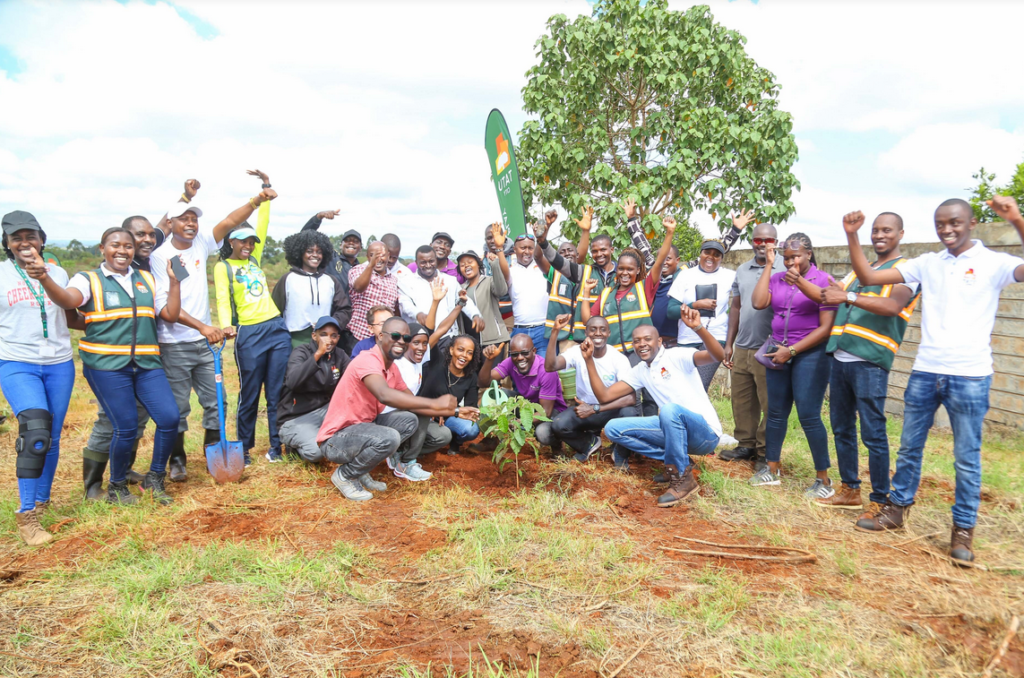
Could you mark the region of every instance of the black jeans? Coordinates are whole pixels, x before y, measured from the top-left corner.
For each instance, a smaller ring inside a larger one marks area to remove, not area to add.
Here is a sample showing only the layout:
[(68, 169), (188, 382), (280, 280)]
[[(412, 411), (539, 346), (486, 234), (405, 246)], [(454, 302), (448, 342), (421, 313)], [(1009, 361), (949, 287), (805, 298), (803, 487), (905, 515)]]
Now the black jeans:
[(580, 418), (575, 411), (575, 407), (570, 407), (554, 416), (550, 424), (553, 436), (568, 445), (576, 452), (585, 452), (589, 447), (590, 437), (595, 433), (599, 434), (607, 423), (613, 419), (623, 416), (620, 409), (603, 410), (593, 414), (586, 418)]

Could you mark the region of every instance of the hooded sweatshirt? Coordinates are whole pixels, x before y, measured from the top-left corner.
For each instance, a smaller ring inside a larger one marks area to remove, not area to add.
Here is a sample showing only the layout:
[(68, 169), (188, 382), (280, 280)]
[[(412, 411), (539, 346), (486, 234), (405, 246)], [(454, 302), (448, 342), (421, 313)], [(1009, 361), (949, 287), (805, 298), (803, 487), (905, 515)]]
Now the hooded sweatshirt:
[(342, 330), (347, 329), (352, 313), (351, 302), (347, 293), (333, 278), (325, 273), (323, 268), (311, 274), (298, 267), (292, 267), (290, 271), (280, 278), (273, 289), (272, 298), (283, 316), (288, 332), (297, 332), (313, 327), (318, 319), (326, 314), (335, 318)]
[(318, 362), (314, 359), (318, 346), (315, 336), (309, 343), (299, 346), (293, 350), (289, 358), (278, 407), (278, 425), (328, 405), (336, 387), (350, 361), (349, 357), (341, 347), (337, 346), (328, 354), (323, 355)]

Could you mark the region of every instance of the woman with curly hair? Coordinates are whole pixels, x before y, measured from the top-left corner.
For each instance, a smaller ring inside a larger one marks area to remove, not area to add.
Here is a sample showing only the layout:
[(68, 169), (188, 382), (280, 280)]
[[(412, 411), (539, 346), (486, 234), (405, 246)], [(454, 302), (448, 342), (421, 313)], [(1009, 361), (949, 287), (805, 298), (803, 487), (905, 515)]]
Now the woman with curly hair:
[[(665, 238), (650, 272), (646, 271), (645, 258), (636, 248), (628, 248), (622, 251), (617, 262), (615, 284), (605, 287), (597, 301), (593, 305), (581, 304), (581, 318), (585, 326), (592, 316), (602, 316), (609, 322), (611, 334), (608, 345), (613, 346), (629, 357), (632, 363), (636, 362), (632, 349), (632, 331), (640, 325), (652, 325), (651, 313), (665, 261), (670, 252), (676, 224), (674, 217), (664, 217)], [(639, 215), (634, 201), (630, 199), (623, 206), (629, 221), (639, 220)], [(589, 296), (598, 283), (596, 279), (590, 278), (583, 281), (584, 295)]]
[(346, 345), (345, 335), (351, 336), (347, 329), (352, 312), (351, 302), (346, 291), (325, 269), (334, 256), (333, 246), (326, 235), (314, 230), (303, 230), (284, 239), (283, 246), (285, 257), (291, 268), (276, 284), (272, 293), (272, 298), (283, 316), (294, 348), (311, 341), (313, 326), (321, 316), (331, 316), (337, 321), (342, 331), (341, 345), (347, 352), (351, 352), (352, 345)]
[(442, 339), (431, 351), (431, 357), (426, 369), (427, 373), (420, 393), (422, 397), (436, 398), (449, 393), (456, 398), (457, 405), (454, 416), (445, 418), (445, 426), (452, 431), (452, 440), (449, 446), (449, 454), (457, 454), (462, 443), (473, 441), (479, 436), (478, 383), (478, 376), (483, 360), (480, 346), (475, 338), (466, 333), (455, 337)]

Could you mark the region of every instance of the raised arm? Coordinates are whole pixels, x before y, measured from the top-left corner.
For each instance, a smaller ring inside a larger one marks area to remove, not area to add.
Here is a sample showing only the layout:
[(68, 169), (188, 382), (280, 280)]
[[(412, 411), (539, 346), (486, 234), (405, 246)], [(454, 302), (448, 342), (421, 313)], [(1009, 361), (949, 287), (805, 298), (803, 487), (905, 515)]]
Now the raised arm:
[(33, 251), (33, 262), (27, 265), (24, 269), (28, 276), (40, 282), (48, 298), (55, 304), (66, 311), (76, 309), (84, 303), (84, 298), (81, 292), (72, 287), (64, 288), (49, 276), (46, 265), (37, 252)]
[(766, 264), (752, 292), (751, 304), (757, 310), (761, 310), (767, 308), (771, 303), (771, 294), (769, 284), (772, 276), (775, 259), (777, 255), (774, 244), (770, 243), (766, 245)]
[(577, 262), (585, 261), (589, 252), (590, 236), (594, 211), (592, 207), (587, 207), (581, 219), (575, 220), (581, 231), (580, 241), (577, 246)]
[[(258, 211), (256, 233), (258, 242), (255, 245), (251, 256), (256, 260), (257, 264), (261, 264), (262, 254), (266, 243), (267, 233), (269, 227), (270, 205), (270, 201), (261, 203)], [(264, 185), (270, 185), (269, 176), (265, 173), (258, 170), (248, 170), (247, 173), (251, 175), (260, 177)]]
[(502, 227), (499, 221), (491, 224), (491, 230), (496, 248), (502, 251), (501, 255), (497, 257), (500, 271), (506, 285), (506, 289), (511, 283), (511, 276), (507, 258), (503, 253), (503, 249), (506, 238)]
[(478, 388), (485, 388), (489, 385), (491, 381), (500, 381), (505, 376), (493, 368), (494, 362), (501, 352), (505, 344), (500, 344), (487, 346), (482, 349), (483, 358), (484, 358), (478, 377)]
[[(184, 190), (178, 202), (190, 203), (200, 188), (200, 182), (195, 179), (188, 179), (184, 185)], [(155, 228), (160, 230), (165, 236), (170, 235), (170, 225), (166, 213), (161, 216), (156, 225)]]
[[(430, 284), (432, 297), (431, 306), (426, 314), (419, 314), (424, 316), (422, 320), (418, 320), (423, 326), (432, 331), (436, 328), (436, 314), (441, 300), (445, 299), (447, 292), (447, 288), (440, 275), (435, 277)], [(407, 305), (412, 308), (411, 300), (406, 304), (402, 304), (403, 298), (407, 298), (406, 295), (400, 295), (400, 305), (404, 306)], [(453, 309), (456, 319), (458, 316), (458, 312), (462, 309)]]
[(606, 388), (597, 370), (593, 357), (593, 344), (588, 337), (580, 346), (581, 352), (585, 360), (591, 388), (596, 398), (603, 406), (635, 393), (635, 389), (624, 381), (619, 381)]
[(266, 188), (242, 206), (234, 210), (215, 226), (212, 233), (215, 240), (220, 242), (235, 228), (250, 217), (255, 210), (264, 202), (271, 200), (277, 197), (276, 192), (271, 188)]
[(539, 222), (533, 225), (536, 241), (536, 246), (541, 249), (545, 257), (557, 271), (574, 283), (579, 283), (582, 277), (583, 267), (576, 263), (565, 260), (550, 243), (546, 240), (547, 228)]
[[(584, 325), (588, 323), (593, 314), (591, 304), (584, 302), (578, 305), (580, 312), (581, 320)], [(583, 282), (584, 292), (584, 298), (587, 299), (591, 298), (592, 293), (598, 282), (596, 278), (589, 278)], [(600, 302), (600, 298), (592, 304), (596, 307)]]
[(665, 261), (670, 253), (677, 224), (675, 218), (671, 216), (666, 216), (663, 221), (665, 229), (665, 238), (655, 260), (655, 262), (650, 274), (656, 282), (660, 280)]
[(312, 230), (318, 230), (321, 225), (324, 218), (328, 219), (332, 219), (340, 214), (340, 209), (336, 210), (330, 210), (319, 212), (308, 220), (306, 224), (302, 227), (301, 231)]
[[(1024, 219), (1021, 215), (1016, 201), (1013, 197), (996, 195), (987, 203), (1000, 218), (1013, 225), (1017, 232), (1019, 237), (1024, 245)], [(1017, 282), (1024, 282), (1024, 264), (1017, 266), (1014, 270), (1014, 277)]]
[(350, 273), (350, 286), (353, 291), (361, 293), (367, 289), (370, 283), (374, 268), (377, 264), (387, 256), (387, 250), (382, 248), (375, 248), (374, 254), (368, 257), (365, 268), (355, 279), (351, 279), (351, 270)]
[(560, 332), (572, 323), (573, 314), (561, 314), (556, 317), (548, 343), (547, 352), (545, 356), (545, 369), (548, 373), (566, 369), (566, 362), (563, 356), (557, 355)]
[(705, 350), (696, 351), (693, 357), (693, 361), (696, 366), (701, 366), (723, 361), (725, 357), (724, 349), (702, 323), (699, 311), (688, 307), (683, 307), (681, 313), (681, 320), (704, 342)]
[(865, 222), (865, 218), (862, 212), (856, 211), (845, 215), (843, 219), (843, 228), (847, 235), (851, 262), (854, 271), (864, 286), (871, 286), (903, 283), (904, 279), (901, 273), (894, 268), (878, 271), (871, 267), (859, 243), (858, 230)]

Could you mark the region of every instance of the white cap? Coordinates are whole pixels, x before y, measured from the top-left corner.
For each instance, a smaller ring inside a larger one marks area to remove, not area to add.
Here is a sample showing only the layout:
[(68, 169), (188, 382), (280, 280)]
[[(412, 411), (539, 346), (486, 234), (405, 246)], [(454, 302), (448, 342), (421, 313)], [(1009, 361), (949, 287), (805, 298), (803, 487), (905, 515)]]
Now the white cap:
[(180, 202), (176, 202), (166, 211), (167, 219), (171, 219), (182, 216), (184, 214), (189, 211), (194, 212), (197, 218), (202, 216), (202, 210), (193, 204)]

